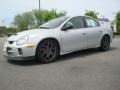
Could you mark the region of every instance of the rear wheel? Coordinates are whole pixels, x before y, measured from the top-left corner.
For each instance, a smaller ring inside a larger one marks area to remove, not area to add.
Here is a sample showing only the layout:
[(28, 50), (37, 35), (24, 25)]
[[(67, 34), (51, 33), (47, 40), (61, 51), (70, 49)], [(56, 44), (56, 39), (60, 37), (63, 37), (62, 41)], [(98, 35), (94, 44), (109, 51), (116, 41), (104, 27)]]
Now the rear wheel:
[(101, 46), (99, 48), (100, 50), (105, 51), (109, 50), (110, 48), (110, 40), (109, 35), (108, 37), (107, 35), (103, 37), (101, 41)]
[(59, 48), (58, 44), (55, 40), (47, 39), (48, 40), (44, 40), (41, 42), (40, 43), (38, 46), (36, 54), (36, 58), (38, 62), (39, 61), (42, 63), (48, 63), (52, 62), (56, 59), (59, 54)]

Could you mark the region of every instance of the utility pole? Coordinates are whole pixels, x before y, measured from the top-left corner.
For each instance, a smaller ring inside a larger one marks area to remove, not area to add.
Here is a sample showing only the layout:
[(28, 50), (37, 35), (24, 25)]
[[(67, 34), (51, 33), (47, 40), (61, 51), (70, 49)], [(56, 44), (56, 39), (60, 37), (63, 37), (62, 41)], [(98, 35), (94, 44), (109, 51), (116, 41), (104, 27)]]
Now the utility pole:
[(39, 12), (41, 9), (41, 4), (40, 0), (39, 1)]
[(39, 24), (41, 25), (41, 1), (39, 0), (39, 10), (40, 16), (40, 20)]

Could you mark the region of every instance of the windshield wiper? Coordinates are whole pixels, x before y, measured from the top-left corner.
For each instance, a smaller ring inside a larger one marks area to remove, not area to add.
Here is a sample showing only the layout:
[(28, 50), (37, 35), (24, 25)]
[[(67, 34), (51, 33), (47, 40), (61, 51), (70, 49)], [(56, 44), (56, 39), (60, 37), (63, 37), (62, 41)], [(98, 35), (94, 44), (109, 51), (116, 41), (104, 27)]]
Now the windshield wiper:
[(38, 28), (45, 29), (49, 29), (51, 28), (45, 27), (40, 27)]

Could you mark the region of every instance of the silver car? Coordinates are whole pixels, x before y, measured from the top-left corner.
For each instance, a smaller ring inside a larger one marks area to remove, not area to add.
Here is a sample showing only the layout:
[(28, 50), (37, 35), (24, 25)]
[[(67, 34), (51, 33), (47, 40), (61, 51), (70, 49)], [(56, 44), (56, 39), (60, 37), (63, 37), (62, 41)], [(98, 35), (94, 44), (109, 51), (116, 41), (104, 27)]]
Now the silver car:
[(112, 30), (110, 26), (101, 24), (100, 22), (95, 19), (92, 18), (87, 16), (75, 16), (69, 17), (65, 16), (63, 17), (57, 18), (50, 21), (40, 26), (39, 28), (31, 30), (24, 31), (11, 36), (11, 37), (8, 38), (4, 45), (4, 47), (3, 49), (5, 57), (10, 60), (17, 60), (34, 59), (39, 61), (43, 63), (48, 63), (53, 61), (58, 57), (56, 56), (61, 55), (76, 51), (86, 49), (95, 47), (101, 49), (99, 50), (105, 51), (109, 50), (110, 46), (110, 42), (111, 43), (113, 38), (113, 34)]

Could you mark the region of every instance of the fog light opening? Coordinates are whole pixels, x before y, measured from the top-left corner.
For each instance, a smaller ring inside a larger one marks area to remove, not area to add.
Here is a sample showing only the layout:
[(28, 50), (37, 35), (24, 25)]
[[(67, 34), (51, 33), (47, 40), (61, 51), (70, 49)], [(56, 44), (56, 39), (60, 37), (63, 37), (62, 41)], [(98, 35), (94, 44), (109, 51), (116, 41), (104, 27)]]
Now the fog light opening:
[(18, 51), (19, 55), (23, 55), (23, 50), (20, 48), (18, 48)]

